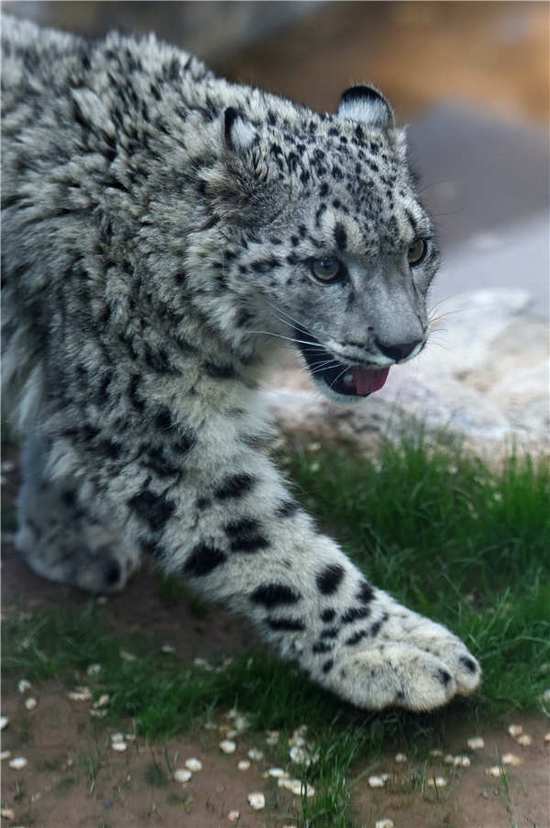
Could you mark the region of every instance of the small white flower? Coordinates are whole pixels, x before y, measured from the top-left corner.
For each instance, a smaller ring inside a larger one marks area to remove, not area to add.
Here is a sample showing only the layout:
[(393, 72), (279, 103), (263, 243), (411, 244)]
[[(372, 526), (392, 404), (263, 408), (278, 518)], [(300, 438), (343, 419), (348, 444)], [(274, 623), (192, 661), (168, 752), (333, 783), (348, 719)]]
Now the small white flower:
[(190, 769), (184, 768), (175, 769), (174, 776), (175, 781), (182, 783), (187, 783), (192, 777), (192, 773)]
[(375, 822), (375, 828), (394, 828), (394, 822), (390, 819), (382, 819)]
[(250, 761), (246, 760), (240, 760), (237, 766), (239, 771), (244, 771), (248, 770), (251, 766), (251, 765)]
[(288, 777), (288, 773), (284, 769), (276, 767), (268, 769), (267, 775), (274, 778), (284, 778)]
[(252, 809), (257, 810), (262, 810), (265, 806), (265, 797), (263, 793), (259, 792), (253, 792), (248, 794), (247, 799), (249, 804)]
[(0, 752), (0, 761), (3, 761), (7, 759), (11, 756), (11, 751), (7, 750), (6, 750)]
[(0, 811), (0, 815), (2, 819), (6, 819), (10, 821), (16, 820), (15, 819), (15, 814), (13, 810), (8, 808), (1, 808)]
[(89, 665), (86, 671), (87, 675), (91, 677), (97, 675), (101, 672), (102, 668), (101, 664), (97, 663), (96, 663)]
[(92, 696), (91, 692), (89, 688), (84, 686), (85, 687), (76, 687), (74, 691), (71, 691), (67, 694), (69, 699), (73, 701), (87, 701), (91, 700)]
[(433, 749), (429, 751), (429, 755), (434, 758), (438, 758), (443, 756), (443, 751), (439, 749)]
[(315, 795), (315, 791), (314, 787), (300, 780), (283, 777), (278, 779), (278, 786), (290, 791), (293, 795), (300, 796), (312, 797)]
[(368, 785), (373, 788), (377, 788), (382, 787), (386, 784), (383, 776), (377, 775), (373, 775), (368, 778)]
[(405, 763), (409, 760), (408, 759), (405, 753), (399, 753), (395, 755), (395, 761), (398, 763)]
[(222, 740), (219, 744), (220, 749), (226, 754), (231, 754), (235, 752), (237, 746), (235, 742), (231, 740), (227, 739), (226, 740)]
[(264, 756), (263, 752), (255, 748), (253, 748), (249, 750), (247, 754), (249, 758), (253, 761), (260, 761), (262, 760)]
[(121, 659), (127, 662), (133, 662), (137, 660), (137, 658), (134, 654), (123, 649), (122, 648), (119, 652), (119, 654)]
[(522, 764), (523, 760), (519, 757), (511, 753), (507, 753), (503, 755), (501, 760), (503, 765), (518, 766)]
[(190, 758), (185, 761), (186, 768), (193, 772), (197, 772), (202, 770), (203, 766), (202, 762), (196, 758)]
[(496, 778), (502, 777), (505, 773), (505, 770), (500, 766), (494, 766), (485, 770), (485, 773)]
[(0, 715), (0, 730), (4, 729), (8, 726), (9, 722), (9, 718), (6, 716), (2, 715), (1, 717)]
[(31, 682), (26, 679), (21, 679), (18, 683), (18, 692), (22, 694), (26, 693), (31, 687)]
[(9, 761), (9, 767), (16, 770), (20, 770), (27, 766), (28, 762), (26, 758), (22, 757), (16, 757)]
[(427, 785), (431, 787), (438, 788), (447, 786), (447, 780), (443, 777), (432, 777), (427, 780)]
[(240, 812), (236, 810), (233, 810), (228, 813), (228, 820), (232, 823), (237, 823), (240, 818)]
[(482, 750), (485, 746), (484, 739), (481, 737), (472, 737), (467, 740), (467, 746), (472, 750)]
[(445, 764), (450, 764), (450, 765), (454, 764), (454, 761), (455, 757), (451, 754), (446, 754), (443, 760)]
[(163, 644), (161, 647), (161, 653), (164, 654), (175, 654), (176, 650), (176, 649), (173, 645), (167, 644)]
[(280, 732), (275, 730), (276, 731), (267, 731), (266, 738), (266, 743), (272, 746), (278, 744), (280, 736)]
[(455, 767), (471, 767), (471, 761), (469, 757), (464, 755), (458, 755), (454, 757), (454, 761), (453, 763)]
[(36, 698), (32, 697), (30, 697), (25, 700), (25, 708), (30, 711), (31, 711), (36, 708), (38, 702), (37, 702)]
[(118, 752), (122, 752), (126, 751), (127, 747), (127, 745), (125, 741), (116, 741), (111, 744), (112, 749)]
[(118, 732), (111, 734), (111, 742), (114, 743), (123, 742), (124, 740), (124, 734), (119, 732)]
[(544, 737), (544, 739), (545, 743), (550, 743), (550, 732), (547, 732)]
[(528, 734), (524, 733), (517, 737), (517, 743), (524, 747), (530, 746), (532, 743), (532, 737)]
[(108, 694), (102, 694), (99, 698), (92, 706), (95, 710), (106, 706), (109, 702), (110, 698)]
[(508, 728), (508, 732), (513, 738), (517, 738), (519, 736), (523, 733), (523, 725), (511, 724)]

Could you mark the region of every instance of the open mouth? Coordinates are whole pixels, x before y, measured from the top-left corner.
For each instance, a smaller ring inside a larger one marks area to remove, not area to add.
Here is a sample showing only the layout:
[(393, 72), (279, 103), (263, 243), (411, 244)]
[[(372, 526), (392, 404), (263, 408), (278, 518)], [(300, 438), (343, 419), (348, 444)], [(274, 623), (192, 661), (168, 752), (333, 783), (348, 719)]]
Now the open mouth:
[(365, 397), (381, 389), (384, 385), (389, 373), (389, 368), (372, 368), (357, 365), (351, 366), (337, 360), (315, 337), (300, 330), (295, 332), (296, 338), (300, 340), (299, 348), (315, 381), (325, 384), (329, 391), (339, 395), (351, 397)]

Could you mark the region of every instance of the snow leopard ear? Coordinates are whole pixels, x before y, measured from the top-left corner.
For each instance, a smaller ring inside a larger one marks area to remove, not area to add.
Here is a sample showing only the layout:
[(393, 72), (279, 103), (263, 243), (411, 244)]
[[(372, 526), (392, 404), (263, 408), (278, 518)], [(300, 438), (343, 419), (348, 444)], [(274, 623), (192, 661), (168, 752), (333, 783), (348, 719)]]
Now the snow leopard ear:
[(381, 92), (371, 86), (363, 85), (356, 85), (346, 90), (342, 95), (338, 112), (339, 117), (364, 123), (374, 128), (387, 130), (394, 127), (395, 123), (393, 110)]
[(223, 119), (223, 135), (226, 148), (230, 151), (239, 154), (246, 153), (256, 143), (258, 136), (254, 126), (244, 118), (238, 110), (233, 107), (227, 107), (224, 112)]

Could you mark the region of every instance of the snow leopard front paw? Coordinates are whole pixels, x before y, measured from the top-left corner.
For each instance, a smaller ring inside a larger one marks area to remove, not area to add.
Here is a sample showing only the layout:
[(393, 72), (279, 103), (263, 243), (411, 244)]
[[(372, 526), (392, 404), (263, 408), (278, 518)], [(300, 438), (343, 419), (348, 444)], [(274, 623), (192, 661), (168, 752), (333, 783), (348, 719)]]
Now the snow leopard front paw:
[(479, 664), (462, 642), (444, 628), (423, 619), (424, 623), (398, 639), (386, 635), (379, 637), (375, 643), (346, 652), (339, 652), (326, 676), (326, 683), (335, 692), (358, 707), (374, 710), (394, 706), (416, 711), (428, 711), (446, 704), (457, 694), (468, 695), (479, 686), (481, 675)]

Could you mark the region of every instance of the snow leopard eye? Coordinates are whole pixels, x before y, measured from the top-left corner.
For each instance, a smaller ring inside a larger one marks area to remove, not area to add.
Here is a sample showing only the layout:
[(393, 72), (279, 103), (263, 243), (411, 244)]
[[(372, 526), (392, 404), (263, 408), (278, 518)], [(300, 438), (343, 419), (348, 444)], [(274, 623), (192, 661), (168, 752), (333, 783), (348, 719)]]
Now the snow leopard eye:
[(310, 264), (311, 271), (316, 280), (323, 283), (330, 283), (338, 281), (344, 277), (345, 273), (345, 269), (342, 263), (335, 257), (326, 257), (319, 259), (313, 259)]
[(409, 247), (407, 253), (408, 262), (411, 267), (418, 266), (426, 257), (428, 250), (428, 244), (426, 240), (418, 237)]

